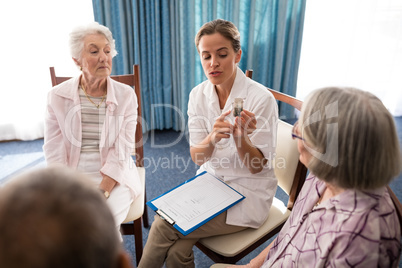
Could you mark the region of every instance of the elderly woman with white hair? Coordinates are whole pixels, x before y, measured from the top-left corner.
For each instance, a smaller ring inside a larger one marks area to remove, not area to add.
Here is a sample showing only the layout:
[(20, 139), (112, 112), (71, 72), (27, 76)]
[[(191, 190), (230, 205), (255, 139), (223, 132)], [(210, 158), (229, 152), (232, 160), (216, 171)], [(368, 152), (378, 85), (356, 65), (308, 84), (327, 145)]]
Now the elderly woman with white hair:
[(70, 47), (73, 60), (82, 74), (56, 86), (49, 92), (47, 106), (45, 124), (44, 149), (45, 157), (48, 164), (59, 163), (79, 170), (89, 175), (94, 185), (102, 191), (112, 211), (118, 228), (127, 216), (131, 204), (136, 197), (140, 195), (142, 189), (138, 173), (133, 160), (130, 156), (135, 143), (134, 139), (136, 126), (138, 103), (133, 89), (110, 78), (112, 67), (112, 59), (117, 53), (115, 49), (115, 43), (110, 29), (95, 22), (72, 30), (70, 37)]
[(395, 208), (386, 187), (401, 171), (401, 156), (399, 143), (393, 118), (379, 99), (370, 93), (352, 88), (329, 87), (314, 91), (303, 105), (298, 123), (294, 126), (292, 137), (297, 139), (301, 162), (307, 166), (310, 171), (289, 218), (275, 240), (245, 267), (397, 267), (401, 251), (400, 239), (401, 235), (400, 225)]

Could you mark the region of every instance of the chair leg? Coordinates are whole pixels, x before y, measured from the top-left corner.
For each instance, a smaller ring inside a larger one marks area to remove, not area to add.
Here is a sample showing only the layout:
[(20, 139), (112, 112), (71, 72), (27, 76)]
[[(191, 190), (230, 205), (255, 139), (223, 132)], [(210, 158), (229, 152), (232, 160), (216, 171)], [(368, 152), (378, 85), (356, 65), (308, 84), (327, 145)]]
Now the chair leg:
[(142, 227), (142, 223), (141, 216), (140, 218), (134, 221), (134, 235), (136, 254), (136, 261), (137, 265), (138, 265), (142, 256), (143, 250), (143, 244)]
[(144, 195), (145, 200), (144, 203), (145, 201), (144, 208), (144, 212), (142, 217), (143, 221), (143, 224), (144, 228), (149, 228), (149, 222), (147, 209), (146, 200), (147, 200), (146, 195), (146, 191)]

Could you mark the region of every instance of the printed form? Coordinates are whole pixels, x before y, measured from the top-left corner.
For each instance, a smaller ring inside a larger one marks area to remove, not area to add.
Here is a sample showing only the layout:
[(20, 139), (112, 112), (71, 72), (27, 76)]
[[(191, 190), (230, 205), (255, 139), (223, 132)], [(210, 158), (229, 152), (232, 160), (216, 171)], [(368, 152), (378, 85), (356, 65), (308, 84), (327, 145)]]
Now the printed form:
[(182, 184), (163, 195), (151, 201), (154, 210), (184, 234), (187, 234), (238, 202), (245, 198), (239, 193), (219, 179), (206, 172)]

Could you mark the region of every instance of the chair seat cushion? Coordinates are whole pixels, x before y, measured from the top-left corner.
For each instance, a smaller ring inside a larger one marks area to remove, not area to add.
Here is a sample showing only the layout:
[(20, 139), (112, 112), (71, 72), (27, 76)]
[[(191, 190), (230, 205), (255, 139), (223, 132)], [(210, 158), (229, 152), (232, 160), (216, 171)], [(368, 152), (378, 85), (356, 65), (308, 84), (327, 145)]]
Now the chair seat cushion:
[(211, 266), (209, 267), (212, 268), (225, 268), (232, 265), (233, 264), (227, 264), (217, 263), (219, 264), (214, 264)]
[(124, 223), (136, 220), (142, 216), (144, 212), (144, 207), (145, 179), (145, 168), (143, 167), (137, 167), (138, 172), (141, 183), (143, 185), (143, 189), (142, 194), (138, 196), (131, 205), (130, 209), (126, 218), (123, 222)]
[(236, 255), (241, 252), (278, 226), (286, 221), (290, 214), (290, 210), (283, 204), (283, 202), (276, 198), (274, 198), (273, 203), (269, 212), (269, 216), (263, 225), (259, 229), (248, 228), (242, 231), (236, 233), (224, 235), (215, 236), (201, 239), (199, 242), (211, 250), (217, 253), (226, 257), (232, 257)]

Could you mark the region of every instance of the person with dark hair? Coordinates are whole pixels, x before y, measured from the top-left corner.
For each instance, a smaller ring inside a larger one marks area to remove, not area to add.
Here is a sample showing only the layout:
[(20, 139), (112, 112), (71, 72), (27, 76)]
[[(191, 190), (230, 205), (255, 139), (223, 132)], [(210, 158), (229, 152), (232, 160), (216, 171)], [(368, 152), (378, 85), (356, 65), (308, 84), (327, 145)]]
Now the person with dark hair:
[(161, 267), (165, 262), (167, 267), (194, 267), (193, 245), (201, 238), (237, 232), (249, 228), (259, 228), (267, 218), (277, 186), (277, 181), (271, 164), (275, 154), (278, 112), (276, 101), (266, 87), (246, 77), (238, 66), (241, 56), (240, 35), (238, 30), (234, 24), (226, 20), (218, 19), (203, 25), (195, 38), (195, 44), (200, 56), (202, 67), (208, 80), (193, 88), (190, 94), (188, 108), (188, 125), (190, 137), (190, 153), (193, 161), (200, 166), (197, 174), (206, 171), (212, 174), (245, 196), (244, 200), (225, 211), (192, 232), (185, 236), (156, 215), (150, 231), (139, 266), (144, 268), (155, 267)]
[(126, 268), (133, 267), (130, 258), (123, 248), (118, 231), (116, 230), (113, 216), (102, 194), (86, 181), (85, 176), (66, 167), (56, 166), (28, 172), (12, 180), (0, 189), (0, 266), (6, 268), (118, 268)]

